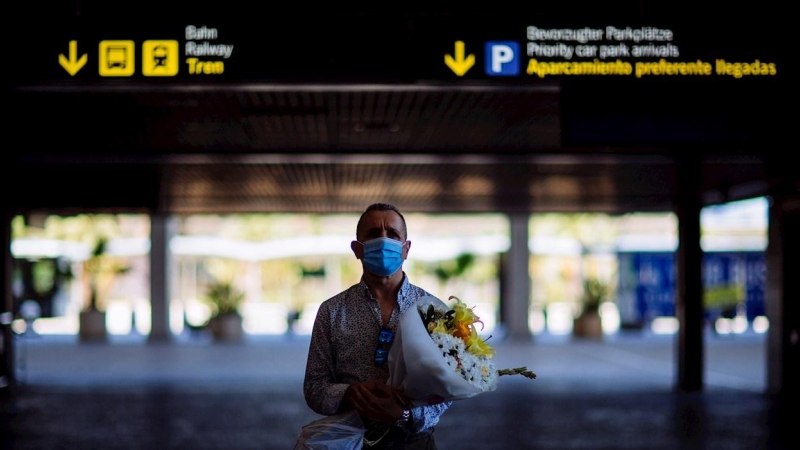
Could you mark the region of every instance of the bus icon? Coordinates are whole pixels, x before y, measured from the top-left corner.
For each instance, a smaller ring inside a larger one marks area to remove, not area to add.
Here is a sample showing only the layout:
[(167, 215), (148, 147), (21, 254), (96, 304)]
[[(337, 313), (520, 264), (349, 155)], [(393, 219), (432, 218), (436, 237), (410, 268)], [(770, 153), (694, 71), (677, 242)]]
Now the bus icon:
[(101, 41), (99, 45), (99, 65), (98, 69), (101, 76), (129, 76), (133, 75), (135, 68), (135, 50), (134, 41), (112, 40)]
[(117, 68), (121, 69), (125, 69), (128, 60), (127, 53), (127, 48), (123, 46), (109, 46), (106, 50), (106, 56), (107, 68), (110, 69)]

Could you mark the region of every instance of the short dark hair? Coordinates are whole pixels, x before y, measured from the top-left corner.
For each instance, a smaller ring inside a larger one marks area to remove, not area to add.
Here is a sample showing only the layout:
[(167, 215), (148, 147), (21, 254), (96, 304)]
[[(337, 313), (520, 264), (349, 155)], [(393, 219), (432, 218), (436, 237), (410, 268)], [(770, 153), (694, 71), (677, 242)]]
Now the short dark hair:
[(358, 221), (356, 231), (356, 237), (358, 237), (360, 229), (361, 230), (364, 217), (371, 211), (393, 211), (400, 217), (403, 224), (403, 231), (404, 235), (403, 238), (407, 240), (407, 227), (405, 219), (403, 215), (394, 205), (386, 203), (374, 203), (369, 205), (366, 209), (361, 215)]

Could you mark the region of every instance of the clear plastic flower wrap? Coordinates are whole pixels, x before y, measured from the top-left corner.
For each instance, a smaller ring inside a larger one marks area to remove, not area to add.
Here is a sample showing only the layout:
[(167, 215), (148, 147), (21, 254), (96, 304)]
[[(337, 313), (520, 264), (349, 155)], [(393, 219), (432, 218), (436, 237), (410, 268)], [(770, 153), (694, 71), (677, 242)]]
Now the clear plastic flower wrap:
[(298, 450), (359, 450), (363, 448), (363, 441), (365, 434), (365, 427), (359, 415), (354, 411), (347, 412), (323, 417), (304, 425), (293, 449)]

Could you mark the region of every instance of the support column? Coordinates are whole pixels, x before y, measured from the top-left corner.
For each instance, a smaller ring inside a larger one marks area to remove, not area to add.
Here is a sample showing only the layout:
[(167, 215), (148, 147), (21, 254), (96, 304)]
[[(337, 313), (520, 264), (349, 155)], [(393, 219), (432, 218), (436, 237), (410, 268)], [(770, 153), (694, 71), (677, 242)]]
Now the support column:
[(782, 394), (797, 399), (800, 394), (800, 354), (800, 288), (796, 281), (800, 275), (800, 238), (795, 231), (800, 229), (800, 198), (791, 199), (780, 197), (773, 197), (769, 206), (768, 243), (766, 254), (767, 273), (766, 302), (766, 311), (769, 322), (767, 341), (767, 394)]
[(151, 315), (151, 329), (149, 337), (149, 341), (160, 341), (171, 340), (172, 335), (169, 326), (169, 303), (171, 296), (170, 282), (171, 256), (169, 249), (169, 242), (174, 233), (173, 222), (169, 216), (160, 213), (151, 215), (150, 279)]
[(13, 309), (12, 280), (12, 273), (13, 257), (11, 253), (11, 221), (13, 217), (9, 210), (3, 208), (2, 215), (2, 229), (3, 255), (1, 264), (3, 277), (0, 283), (2, 287), (2, 303), (0, 303), (0, 344), (0, 394), (9, 393), (16, 383), (15, 377), (14, 334), (11, 328), (14, 313)]
[(502, 280), (504, 287), (501, 294), (502, 314), (503, 321), (507, 331), (507, 336), (512, 339), (530, 340), (531, 336), (528, 324), (531, 284), (529, 268), (530, 255), (529, 244), (529, 214), (511, 214), (509, 218), (510, 224), (510, 247), (505, 261)]
[(703, 358), (704, 354), (703, 331), (703, 303), (702, 266), (703, 254), (700, 244), (701, 232), (700, 215), (702, 207), (699, 188), (701, 175), (701, 166), (699, 161), (691, 159), (677, 163), (677, 174), (680, 193), (679, 203), (676, 207), (678, 222), (678, 248), (676, 256), (677, 282), (676, 312), (679, 323), (678, 342), (677, 389), (681, 391), (699, 391), (703, 389)]

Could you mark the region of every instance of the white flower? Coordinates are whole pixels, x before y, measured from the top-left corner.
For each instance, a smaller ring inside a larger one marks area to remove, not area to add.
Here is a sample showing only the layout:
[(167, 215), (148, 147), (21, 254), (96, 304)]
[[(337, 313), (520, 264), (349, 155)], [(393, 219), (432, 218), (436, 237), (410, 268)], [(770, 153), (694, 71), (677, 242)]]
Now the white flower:
[[(471, 384), (483, 391), (493, 388), (496, 384), (497, 372), (492, 362), (489, 357), (481, 355), (475, 355), (468, 350), (464, 340), (449, 333), (435, 331), (430, 333), (431, 338), (439, 349), (446, 363), (452, 370), (460, 375)], [(436, 311), (442, 316), (448, 311), (443, 310)]]
[(442, 355), (448, 365), (454, 372), (460, 370), (460, 361), (458, 355), (465, 353), (466, 348), (462, 340), (446, 333), (435, 332), (430, 335), (432, 339), (442, 353)]

